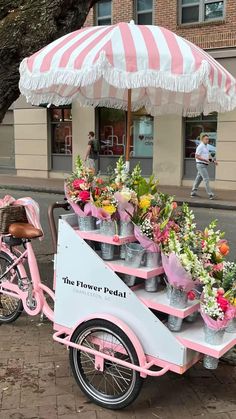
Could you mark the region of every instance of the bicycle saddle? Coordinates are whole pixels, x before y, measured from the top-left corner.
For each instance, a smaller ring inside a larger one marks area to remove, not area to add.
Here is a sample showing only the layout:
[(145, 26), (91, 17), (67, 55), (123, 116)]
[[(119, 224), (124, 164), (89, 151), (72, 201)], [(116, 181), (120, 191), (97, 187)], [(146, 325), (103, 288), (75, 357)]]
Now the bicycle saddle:
[(10, 225), (9, 229), (9, 233), (16, 238), (27, 239), (32, 239), (41, 237), (43, 234), (43, 232), (39, 229), (36, 228), (32, 225), (28, 223), (14, 223)]

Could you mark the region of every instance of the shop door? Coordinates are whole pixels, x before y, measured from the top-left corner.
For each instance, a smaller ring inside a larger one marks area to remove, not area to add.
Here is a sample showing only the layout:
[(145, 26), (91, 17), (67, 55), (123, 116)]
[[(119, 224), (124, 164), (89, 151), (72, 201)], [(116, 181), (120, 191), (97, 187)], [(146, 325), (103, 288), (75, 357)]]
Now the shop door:
[[(97, 126), (98, 138), (100, 141), (100, 147), (99, 170), (103, 173), (107, 173), (108, 169), (114, 167), (118, 158), (125, 155), (126, 127), (126, 111), (107, 108), (100, 108), (97, 113), (97, 118), (96, 122)], [(131, 141), (130, 161), (131, 165), (131, 170), (137, 163), (141, 164), (143, 175), (151, 175), (153, 170), (153, 128), (154, 126), (153, 117), (149, 116), (142, 109), (140, 111), (132, 114)]]

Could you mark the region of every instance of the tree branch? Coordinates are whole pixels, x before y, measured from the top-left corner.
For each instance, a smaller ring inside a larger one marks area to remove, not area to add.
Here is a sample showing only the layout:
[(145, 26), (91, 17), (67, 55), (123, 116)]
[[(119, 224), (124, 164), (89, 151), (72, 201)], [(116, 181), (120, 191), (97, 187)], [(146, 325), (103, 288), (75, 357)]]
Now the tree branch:
[(90, 9), (98, 0), (0, 0), (0, 122), (1, 122), (7, 110), (20, 94), (18, 86), (19, 80), (19, 66), (22, 59), (33, 54), (35, 52), (56, 39), (83, 26)]

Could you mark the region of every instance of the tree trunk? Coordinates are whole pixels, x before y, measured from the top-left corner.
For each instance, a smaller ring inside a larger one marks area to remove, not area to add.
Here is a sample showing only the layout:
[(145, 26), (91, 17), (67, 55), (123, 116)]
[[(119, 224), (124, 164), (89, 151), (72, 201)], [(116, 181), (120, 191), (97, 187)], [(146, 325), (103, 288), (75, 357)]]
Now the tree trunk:
[(20, 94), (18, 86), (19, 80), (19, 65), (23, 58), (32, 54), (54, 40), (62, 36), (83, 26), (90, 9), (98, 0), (0, 0), (0, 123), (2, 120), (7, 110)]

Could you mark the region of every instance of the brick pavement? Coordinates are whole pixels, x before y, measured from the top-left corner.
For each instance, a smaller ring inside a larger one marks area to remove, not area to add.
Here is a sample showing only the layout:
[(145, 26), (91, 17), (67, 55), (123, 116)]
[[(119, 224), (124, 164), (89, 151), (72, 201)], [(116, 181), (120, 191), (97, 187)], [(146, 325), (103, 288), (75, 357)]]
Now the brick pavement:
[(67, 350), (62, 346), (52, 341), (52, 326), (46, 321), (41, 324), (39, 318), (30, 318), (23, 315), (13, 325), (0, 325), (0, 419), (159, 419), (236, 419), (236, 368), (222, 363), (216, 372), (210, 372), (204, 369), (200, 363), (182, 376), (170, 373), (160, 378), (147, 379), (143, 387), (140, 397), (132, 406), (122, 411), (116, 412), (106, 411), (89, 402), (79, 389), (70, 373)]

